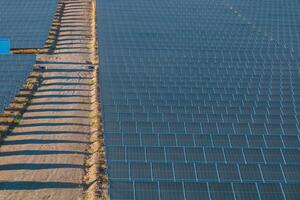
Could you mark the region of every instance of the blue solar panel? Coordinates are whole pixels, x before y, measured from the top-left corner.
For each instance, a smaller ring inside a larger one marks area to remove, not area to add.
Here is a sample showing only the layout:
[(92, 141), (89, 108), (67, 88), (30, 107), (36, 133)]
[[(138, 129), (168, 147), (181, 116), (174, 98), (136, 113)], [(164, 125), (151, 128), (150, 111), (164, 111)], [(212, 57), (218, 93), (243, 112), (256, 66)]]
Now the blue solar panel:
[(12, 101), (19, 90), (24, 83), (32, 69), (35, 62), (35, 55), (21, 55), (15, 54), (17, 55), (0, 55), (0, 108), (0, 112), (3, 112), (4, 108), (8, 106), (8, 104)]
[(42, 48), (44, 44), (47, 39), (50, 28), (56, 8), (57, 4), (57, 0), (28, 0), (24, 1), (14, 0), (1, 0), (0, 13), (0, 37), (10, 38), (11, 42), (11, 48)]
[(143, 199), (149, 193), (153, 194), (152, 199), (196, 199), (200, 195), (205, 199), (299, 199), (300, 180), (296, 168), (300, 165), (299, 116), (300, 110), (299, 41), (299, 3), (295, 0), (281, 1), (217, 0), (157, 1), (133, 0), (129, 1), (119, 0), (111, 1), (97, 0), (97, 7), (100, 65), (101, 94), (106, 151), (106, 158), (108, 162), (109, 192), (111, 199)]

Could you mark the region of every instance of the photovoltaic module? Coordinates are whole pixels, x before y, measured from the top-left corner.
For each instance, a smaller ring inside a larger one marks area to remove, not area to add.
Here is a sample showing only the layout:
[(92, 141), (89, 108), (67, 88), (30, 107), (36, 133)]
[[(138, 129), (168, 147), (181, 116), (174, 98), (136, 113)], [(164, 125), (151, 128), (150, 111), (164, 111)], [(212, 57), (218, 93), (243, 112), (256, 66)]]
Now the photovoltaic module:
[(297, 200), (300, 195), (300, 143), (299, 139), (300, 101), (299, 53), (300, 43), (299, 31), (300, 19), (300, 2), (296, 0), (263, 0), (259, 1), (239, 0), (169, 0), (116, 0), (112, 1), (98, 0), (97, 7), (100, 65), (101, 95), (107, 163), (108, 163), (109, 193), (111, 199), (208, 199), (212, 200), (225, 199)]
[(28, 0), (24, 1), (16, 0), (1, 0), (0, 5), (0, 37), (9, 38), (12, 44), (11, 48), (42, 48), (44, 44), (47, 39), (50, 28), (55, 12), (57, 4), (57, 0)]

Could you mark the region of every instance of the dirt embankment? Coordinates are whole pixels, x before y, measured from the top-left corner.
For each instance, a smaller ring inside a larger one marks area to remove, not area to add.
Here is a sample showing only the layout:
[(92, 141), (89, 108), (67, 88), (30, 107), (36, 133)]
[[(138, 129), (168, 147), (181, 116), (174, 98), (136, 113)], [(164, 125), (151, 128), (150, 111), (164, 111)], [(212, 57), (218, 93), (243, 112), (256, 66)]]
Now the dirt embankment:
[(37, 64), (45, 68), (38, 87), (32, 97), (23, 116), (15, 127), (2, 143), (0, 150), (0, 199), (14, 200), (23, 199), (53, 199), (58, 200), (107, 198), (107, 178), (105, 174), (106, 166), (104, 159), (104, 153), (101, 117), (99, 113), (98, 68), (95, 23), (95, 0), (68, 0), (62, 1), (63, 9), (59, 11), (61, 16), (57, 16), (59, 27), (55, 33), (54, 43), (48, 47), (52, 49), (46, 53), (37, 55)]

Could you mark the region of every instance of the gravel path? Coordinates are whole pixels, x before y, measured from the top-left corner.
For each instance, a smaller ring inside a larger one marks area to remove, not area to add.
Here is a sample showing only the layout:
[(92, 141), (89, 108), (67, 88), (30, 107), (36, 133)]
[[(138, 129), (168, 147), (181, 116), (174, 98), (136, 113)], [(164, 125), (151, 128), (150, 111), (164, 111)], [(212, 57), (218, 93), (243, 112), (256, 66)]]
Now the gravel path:
[(0, 199), (12, 200), (41, 199), (53, 199), (58, 200), (79, 199), (83, 197), (84, 162), (87, 157), (87, 150), (89, 146), (90, 119), (91, 101), (90, 95), (91, 87), (90, 83), (92, 74), (86, 63), (90, 62), (92, 56), (89, 47), (91, 41), (90, 26), (91, 26), (89, 12), (90, 0), (71, 0), (66, 2), (56, 46), (53, 53), (46, 55), (39, 55), (37, 59), (40, 64), (47, 67), (46, 71), (43, 74), (43, 80), (20, 123), (5, 140), (0, 149)]

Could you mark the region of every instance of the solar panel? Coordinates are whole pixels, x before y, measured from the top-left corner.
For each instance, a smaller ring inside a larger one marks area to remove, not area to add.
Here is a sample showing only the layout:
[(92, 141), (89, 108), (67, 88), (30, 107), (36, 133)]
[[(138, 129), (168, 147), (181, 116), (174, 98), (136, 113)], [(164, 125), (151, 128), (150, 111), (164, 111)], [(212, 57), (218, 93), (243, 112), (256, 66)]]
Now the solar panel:
[[(198, 194), (205, 199), (300, 199), (298, 190), (300, 180), (296, 168), (300, 164), (299, 119), (300, 106), (299, 45), (299, 4), (296, 0), (280, 1), (217, 0), (157, 1), (134, 0), (128, 1), (109, 1), (97, 0), (97, 6), (101, 91), (105, 141), (107, 152), (109, 191), (111, 199), (143, 199), (142, 191), (153, 192), (152, 199), (195, 199)], [(126, 185), (126, 189), (116, 188), (117, 184)]]
[(0, 8), (0, 37), (10, 38), (11, 42), (11, 48), (42, 48), (44, 44), (47, 39), (50, 28), (56, 8), (57, 4), (57, 0), (28, 0), (24, 1), (14, 0), (2, 0)]
[(3, 112), (4, 108), (8, 106), (10, 102), (14, 99), (15, 96), (25, 82), (29, 74), (32, 70), (32, 68), (35, 62), (35, 55), (20, 55), (16, 54), (14, 55), (0, 55), (0, 86), (1, 84), (0, 91), (0, 112)]

